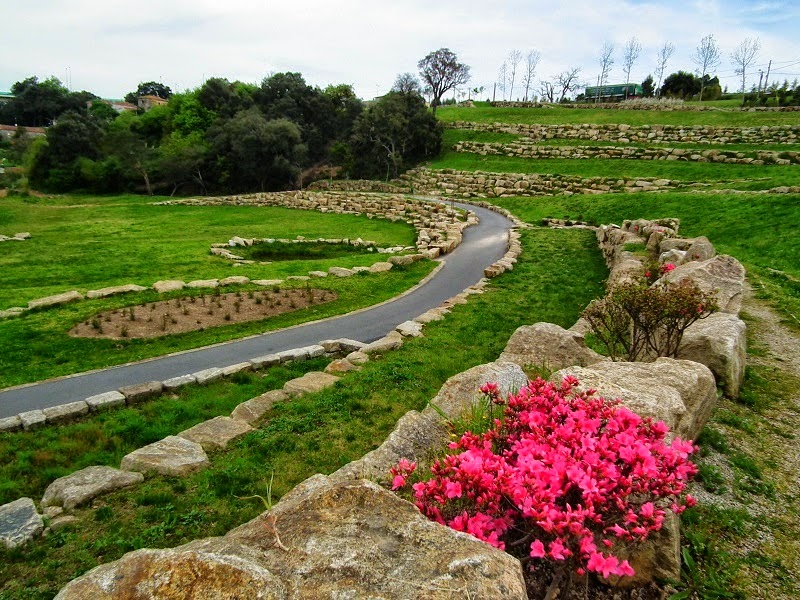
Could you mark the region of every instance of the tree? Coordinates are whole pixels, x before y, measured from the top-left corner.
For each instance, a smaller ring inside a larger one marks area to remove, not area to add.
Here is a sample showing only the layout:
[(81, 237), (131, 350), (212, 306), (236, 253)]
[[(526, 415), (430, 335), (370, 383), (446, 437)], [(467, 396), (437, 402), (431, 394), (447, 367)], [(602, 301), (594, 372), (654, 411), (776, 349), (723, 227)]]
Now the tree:
[(648, 75), (646, 79), (641, 83), (643, 96), (648, 98), (653, 97), (654, 93), (654, 84), (652, 75)]
[(145, 96), (156, 96), (165, 100), (168, 100), (172, 94), (170, 87), (158, 82), (152, 81), (139, 83), (136, 91), (128, 93), (125, 97), (125, 101), (135, 105), (138, 97)]
[(447, 48), (442, 48), (430, 53), (417, 63), (422, 80), (429, 86), (432, 96), (431, 104), (434, 116), (444, 94), (457, 86), (466, 84), (470, 78), (470, 68), (466, 65), (459, 63), (456, 55)]
[(268, 120), (255, 106), (236, 114), (231, 120), (216, 123), (208, 132), (208, 138), (217, 158), (217, 165), (220, 170), (220, 181), (232, 189), (240, 191), (267, 191), (285, 189), (293, 185), (305, 158), (306, 149), (301, 140), (301, 133), (298, 125), (285, 118)]
[(513, 100), (513, 93), (517, 70), (519, 64), (522, 58), (522, 53), (516, 49), (510, 51), (508, 56), (510, 84), (509, 100)]
[(539, 51), (535, 50), (530, 50), (526, 56), (525, 71), (524, 71), (522, 80), (525, 87), (524, 101), (528, 101), (529, 92), (533, 84), (536, 69), (540, 61), (541, 55)]
[(206, 183), (203, 176), (203, 165), (207, 158), (208, 146), (203, 137), (203, 133), (198, 131), (186, 137), (174, 132), (166, 139), (158, 149), (158, 175), (162, 184), (172, 187), (170, 195), (174, 195), (181, 186), (188, 183), (194, 183), (200, 189), (203, 194), (207, 193)]
[(658, 62), (656, 70), (658, 75), (658, 81), (656, 85), (656, 93), (659, 95), (663, 77), (666, 67), (668, 61), (674, 53), (676, 47), (671, 42), (667, 41), (659, 51), (658, 58)]
[(2, 112), (0, 118), (4, 124), (34, 127), (49, 126), (61, 115), (67, 111), (80, 111), (86, 109), (86, 101), (97, 97), (87, 92), (72, 93), (54, 76), (40, 82), (35, 76), (14, 84), (11, 89), (14, 98), (2, 106)]
[(392, 87), (391, 91), (402, 93), (414, 93), (422, 96), (422, 86), (418, 78), (413, 73), (408, 72), (398, 75)]
[(664, 83), (660, 90), (659, 95), (683, 99), (690, 98), (699, 92), (701, 85), (699, 80), (691, 73), (684, 71), (679, 71), (668, 76), (664, 81)]
[(596, 99), (596, 103), (602, 95), (601, 89), (607, 83), (610, 72), (614, 62), (613, 56), (614, 46), (610, 41), (605, 41), (603, 45), (598, 59), (601, 67), (601, 71), (598, 82), (598, 93)]
[(540, 80), (540, 95), (542, 100), (551, 103), (555, 102), (554, 98), (555, 94), (554, 84), (552, 82), (544, 80)]
[(554, 91), (559, 94), (558, 102), (564, 101), (567, 95), (572, 92), (573, 92), (584, 85), (579, 79), (581, 68), (579, 67), (573, 67), (559, 73), (555, 78)]
[(503, 62), (498, 72), (498, 85), (503, 95), (503, 99), (505, 102), (506, 96), (507, 85), (508, 79), (508, 66), (507, 62)]
[(702, 102), (707, 75), (718, 67), (721, 60), (719, 47), (712, 33), (702, 38), (700, 45), (696, 49), (692, 57), (692, 61), (697, 65), (697, 71), (701, 77), (700, 96), (700, 101)]
[(348, 155), (353, 160), (354, 177), (396, 177), (399, 173), (420, 161), (436, 156), (441, 148), (442, 128), (434, 116), (426, 110), (424, 99), (417, 94), (408, 94), (392, 91), (362, 113), (354, 126)]
[[(743, 94), (746, 90), (746, 82), (747, 70), (754, 62), (760, 49), (760, 40), (757, 38), (745, 38), (734, 50), (730, 56), (735, 68), (735, 73), (741, 76), (742, 83), (740, 90)], [(742, 104), (744, 106), (744, 96)]]
[(232, 117), (238, 112), (246, 109), (253, 105), (253, 99), (251, 94), (243, 93), (243, 90), (238, 90), (235, 83), (231, 83), (225, 78), (209, 78), (197, 91), (197, 100), (202, 107), (220, 117), (228, 119)]
[(641, 52), (642, 48), (641, 44), (634, 35), (626, 43), (623, 50), (623, 69), (626, 75), (626, 81), (625, 96), (627, 99), (627, 86), (630, 82), (630, 73)]

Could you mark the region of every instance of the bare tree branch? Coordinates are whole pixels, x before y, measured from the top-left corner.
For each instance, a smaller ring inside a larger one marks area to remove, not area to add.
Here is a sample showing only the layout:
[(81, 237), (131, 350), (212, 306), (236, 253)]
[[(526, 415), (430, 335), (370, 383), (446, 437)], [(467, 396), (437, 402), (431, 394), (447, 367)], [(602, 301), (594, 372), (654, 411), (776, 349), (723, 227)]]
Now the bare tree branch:
[(740, 89), (743, 94), (746, 92), (746, 83), (747, 69), (754, 63), (760, 49), (760, 40), (757, 38), (745, 38), (734, 50), (730, 56), (735, 68), (735, 73), (741, 76), (741, 87)]
[(523, 83), (525, 86), (525, 92), (524, 101), (528, 102), (528, 97), (530, 89), (533, 85), (533, 81), (536, 69), (540, 60), (541, 56), (540, 52), (536, 50), (531, 50), (527, 53), (526, 58), (525, 71), (523, 75)]
[(509, 100), (513, 100), (513, 92), (516, 76), (517, 68), (522, 58), (522, 53), (517, 49), (510, 50), (507, 60), (510, 67), (510, 83)]
[(721, 61), (720, 49), (713, 35), (709, 34), (702, 39), (700, 44), (692, 57), (692, 61), (697, 65), (701, 80), (700, 100), (702, 103), (706, 75), (717, 68)]
[(660, 96), (660, 90), (664, 73), (665, 72), (667, 63), (674, 53), (675, 47), (673, 43), (667, 41), (659, 51), (658, 58), (658, 64), (656, 70), (658, 74), (658, 82), (656, 88), (656, 96)]

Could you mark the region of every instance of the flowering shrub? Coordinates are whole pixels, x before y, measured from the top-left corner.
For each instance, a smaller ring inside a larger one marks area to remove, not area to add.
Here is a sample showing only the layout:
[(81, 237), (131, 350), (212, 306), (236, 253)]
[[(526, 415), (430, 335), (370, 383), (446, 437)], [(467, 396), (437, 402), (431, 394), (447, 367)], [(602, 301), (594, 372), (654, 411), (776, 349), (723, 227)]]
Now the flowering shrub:
[[(606, 578), (634, 574), (631, 565), (613, 554), (615, 543), (639, 541), (661, 528), (667, 510), (679, 513), (694, 500), (688, 495), (682, 497), (687, 482), (697, 471), (687, 457), (695, 450), (691, 443), (676, 439), (668, 445), (664, 440), (668, 429), (664, 423), (641, 417), (612, 401), (597, 397), (591, 392), (576, 392), (577, 379), (568, 376), (559, 387), (538, 378), (503, 402), (495, 388), (481, 388), (495, 400), (506, 404), (503, 419), (496, 419), (489, 430), (481, 434), (467, 432), (449, 446), (455, 452), (431, 465), (432, 479), (412, 484), (413, 498), (418, 508), (431, 519), (477, 537), (501, 549), (524, 551), (530, 559), (549, 559), (580, 574), (595, 572)], [(394, 489), (406, 489), (417, 464), (402, 459), (391, 471)]]
[[(634, 282), (621, 284), (613, 288), (604, 298), (593, 302), (582, 312), (582, 317), (587, 320), (593, 333), (605, 347), (612, 360), (622, 359), (632, 361), (651, 359), (661, 356), (676, 357), (685, 330), (696, 321), (708, 316), (717, 310), (715, 294), (704, 292), (691, 280), (686, 279), (676, 283), (662, 283), (653, 286)], [(666, 274), (675, 267), (667, 262), (662, 268)]]

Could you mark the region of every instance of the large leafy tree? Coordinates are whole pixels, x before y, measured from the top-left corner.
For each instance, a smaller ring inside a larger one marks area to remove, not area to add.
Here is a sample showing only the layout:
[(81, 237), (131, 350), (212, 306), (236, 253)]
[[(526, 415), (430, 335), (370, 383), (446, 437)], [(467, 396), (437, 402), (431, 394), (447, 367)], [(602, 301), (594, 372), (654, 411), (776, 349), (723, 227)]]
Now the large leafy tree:
[(14, 84), (11, 89), (14, 98), (0, 106), (0, 122), (5, 124), (38, 127), (49, 126), (62, 114), (70, 110), (77, 111), (84, 110), (88, 101), (98, 97), (88, 92), (70, 92), (57, 78), (52, 77), (40, 82), (35, 76)]
[(430, 53), (417, 63), (421, 78), (429, 88), (432, 98), (431, 104), (434, 116), (444, 94), (457, 86), (466, 84), (470, 78), (470, 67), (459, 62), (457, 56), (447, 48), (441, 48)]
[(172, 92), (170, 87), (159, 82), (151, 81), (149, 82), (142, 82), (138, 84), (136, 91), (128, 93), (125, 97), (125, 100), (130, 103), (135, 104), (139, 96), (156, 96), (165, 100), (170, 99)]
[(691, 73), (684, 71), (679, 71), (666, 77), (658, 95), (683, 99), (689, 99), (700, 91), (701, 84), (698, 78)]
[(45, 142), (37, 145), (29, 160), (28, 169), (31, 182), (48, 189), (63, 191), (82, 187), (85, 183), (81, 176), (78, 164), (81, 159), (92, 160), (100, 158), (104, 132), (95, 119), (83, 113), (71, 111), (63, 114), (55, 125), (48, 129)]
[(286, 119), (268, 119), (255, 107), (238, 113), (229, 121), (216, 123), (208, 132), (210, 144), (217, 158), (218, 175), (220, 182), (235, 190), (256, 190), (265, 191), (285, 189), (291, 187), (298, 176), (306, 154), (306, 148), (302, 143), (300, 130), (296, 124)]
[(359, 177), (395, 177), (402, 171), (425, 159), (434, 157), (441, 150), (442, 128), (434, 116), (427, 111), (423, 97), (413, 93), (390, 92), (365, 111), (355, 124), (350, 144), (352, 152), (354, 174)]

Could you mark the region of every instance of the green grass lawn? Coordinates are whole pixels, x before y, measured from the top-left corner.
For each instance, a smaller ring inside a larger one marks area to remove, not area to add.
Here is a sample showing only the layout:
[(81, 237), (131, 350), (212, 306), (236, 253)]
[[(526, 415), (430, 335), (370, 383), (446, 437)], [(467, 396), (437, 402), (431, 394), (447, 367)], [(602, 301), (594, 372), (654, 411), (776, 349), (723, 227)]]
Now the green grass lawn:
[[(223, 453), (211, 453), (211, 469), (185, 479), (151, 477), (142, 486), (103, 497), (91, 508), (77, 511), (81, 523), (14, 551), (0, 550), (0, 597), (4, 600), (49, 598), (69, 580), (101, 562), (112, 561), (131, 549), (143, 547), (170, 547), (201, 537), (220, 535), (263, 511), (263, 504), (236, 499), (251, 494), (265, 495), (272, 475), (274, 501), (312, 473), (328, 473), (368, 452), (383, 440), (406, 411), (423, 408), (447, 378), (477, 364), (495, 360), (517, 326), (544, 320), (568, 327), (574, 323), (581, 309), (592, 299), (601, 294), (607, 271), (590, 232), (537, 229), (523, 232), (524, 251), (514, 270), (493, 281), (490, 292), (472, 297), (467, 305), (458, 305), (445, 320), (427, 325), (424, 338), (410, 339), (401, 349), (380, 357), (329, 390), (276, 405), (263, 426)], [(0, 475), (7, 480), (0, 487), (9, 487), (30, 468), (51, 469), (50, 477), (67, 468), (71, 460), (77, 467), (84, 453), (99, 452), (114, 461), (126, 439), (126, 427), (148, 427), (154, 410), (143, 408), (151, 417), (128, 416), (116, 425), (103, 421), (101, 429), (112, 432), (94, 442), (88, 432), (101, 425), (98, 420), (54, 429), (43, 449), (28, 440), (33, 433), (0, 434), (0, 454), (9, 465)], [(225, 414), (239, 397), (221, 387), (212, 390), (220, 395), (219, 414)], [(39, 478), (25, 488), (34, 499), (40, 497), (47, 478)], [(160, 434), (185, 423), (161, 424)], [(256, 394), (261, 384), (243, 382)]]
[(655, 124), (664, 125), (702, 125), (720, 127), (743, 127), (781, 125), (798, 125), (797, 112), (775, 112), (709, 111), (659, 111), (637, 110), (591, 109), (579, 109), (560, 107), (532, 108), (508, 108), (492, 107), (485, 103), (480, 102), (473, 108), (454, 106), (442, 106), (437, 109), (437, 118), (443, 122), (465, 121), (482, 123), (561, 124), (587, 123), (600, 124), (607, 123), (637, 125)]
[(0, 198), (0, 232), (9, 235), (23, 231), (31, 232), (32, 238), (24, 242), (7, 242), (0, 246), (0, 308), (25, 305), (29, 300), (75, 289), (82, 291), (129, 283), (148, 286), (161, 279), (206, 279), (242, 275), (255, 279), (283, 278), (289, 275), (304, 275), (310, 270), (326, 270), (330, 266), (348, 267), (371, 264), (379, 259), (367, 252), (343, 259), (285, 261), (268, 265), (252, 265), (234, 268), (229, 261), (210, 255), (211, 243), (223, 243), (232, 237), (319, 238), (361, 237), (382, 246), (413, 245), (416, 233), (410, 225), (362, 216), (330, 214), (271, 207), (193, 206), (155, 206), (153, 198), (137, 196), (96, 197), (65, 196), (52, 198)]

